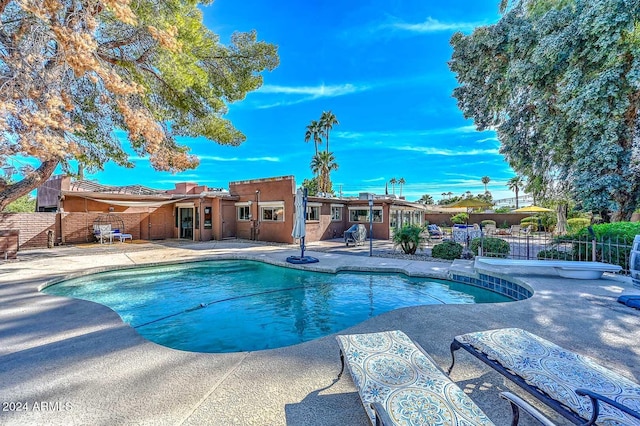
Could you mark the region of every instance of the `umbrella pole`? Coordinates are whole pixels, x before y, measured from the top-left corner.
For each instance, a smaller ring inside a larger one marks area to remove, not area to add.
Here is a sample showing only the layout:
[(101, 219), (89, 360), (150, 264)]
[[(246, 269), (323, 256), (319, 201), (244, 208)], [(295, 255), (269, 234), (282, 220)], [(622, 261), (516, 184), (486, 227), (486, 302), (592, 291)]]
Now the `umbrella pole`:
[(300, 243), (301, 247), (301, 259), (304, 258), (305, 245), (306, 227), (306, 217), (307, 205), (308, 191), (306, 187), (305, 187), (303, 191), (303, 213), (304, 211), (303, 218), (303, 225), (305, 228), (305, 236), (302, 236), (301, 239)]

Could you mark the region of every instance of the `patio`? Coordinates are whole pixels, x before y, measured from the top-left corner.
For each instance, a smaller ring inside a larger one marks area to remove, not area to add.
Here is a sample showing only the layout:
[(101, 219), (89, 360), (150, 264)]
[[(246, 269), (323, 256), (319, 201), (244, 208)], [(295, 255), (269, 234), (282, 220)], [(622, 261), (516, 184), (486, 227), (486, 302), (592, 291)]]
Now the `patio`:
[[(92, 269), (99, 270), (169, 261), (174, 262), (216, 258), (248, 258), (284, 264), (285, 257), (299, 253), (297, 246), (256, 244), (236, 241), (200, 243), (169, 241), (161, 243), (99, 245), (19, 252), (19, 260), (0, 264), (0, 383), (0, 401), (29, 404), (26, 411), (0, 411), (0, 424), (46, 424), (321, 425), (367, 425), (367, 418), (349, 376), (334, 382), (341, 366), (334, 335), (286, 348), (256, 352), (217, 354), (189, 353), (170, 349), (145, 341), (110, 309), (90, 302), (47, 296), (36, 291), (41, 284)], [(617, 295), (632, 287), (629, 278), (608, 276), (596, 281), (575, 281), (521, 268), (501, 271), (534, 287), (535, 295), (526, 301), (488, 305), (444, 305), (407, 308), (386, 313), (343, 331), (353, 333), (400, 329), (424, 347), (442, 368), (449, 364), (449, 344), (455, 335), (492, 328), (519, 327), (589, 357), (635, 381), (640, 381), (640, 347), (630, 342), (640, 342), (640, 311), (616, 303)], [(338, 246), (308, 246), (308, 254), (321, 259), (314, 267), (329, 271), (352, 267), (365, 270), (389, 269), (445, 277), (449, 270), (465, 270), (472, 266), (467, 262), (444, 263), (373, 257), (368, 257), (369, 246), (349, 247), (349, 255)], [(524, 393), (470, 356), (461, 354), (451, 378), (498, 424), (509, 424), (511, 414), (508, 404), (497, 396), (500, 391), (510, 389), (520, 395)], [(389, 250), (389, 244), (381, 242), (375, 250)], [(568, 423), (545, 410), (560, 425)], [(535, 424), (523, 415), (520, 425)]]

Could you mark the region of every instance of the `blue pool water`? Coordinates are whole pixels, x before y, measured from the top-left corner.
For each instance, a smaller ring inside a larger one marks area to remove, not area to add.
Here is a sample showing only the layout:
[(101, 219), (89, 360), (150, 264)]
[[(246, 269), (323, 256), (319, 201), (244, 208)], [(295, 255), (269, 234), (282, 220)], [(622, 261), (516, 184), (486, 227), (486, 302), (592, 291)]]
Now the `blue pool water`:
[(400, 274), (350, 273), (327, 274), (280, 267), (252, 261), (208, 261), (166, 266), (147, 267), (96, 274), (63, 282), (46, 288), (44, 293), (93, 301), (110, 307), (145, 338), (162, 345), (176, 349), (199, 352), (226, 352), (249, 351), (287, 346), (307, 341), (339, 331), (379, 314), (398, 308), (418, 305), (504, 302), (512, 300), (496, 293), (469, 285), (431, 279), (411, 278)]

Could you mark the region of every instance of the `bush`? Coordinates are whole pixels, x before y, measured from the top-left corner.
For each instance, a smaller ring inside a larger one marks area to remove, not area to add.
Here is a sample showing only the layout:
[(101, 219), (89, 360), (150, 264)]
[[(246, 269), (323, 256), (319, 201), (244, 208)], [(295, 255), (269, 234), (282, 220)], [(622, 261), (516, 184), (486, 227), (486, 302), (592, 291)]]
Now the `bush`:
[[(626, 269), (628, 266), (628, 258), (635, 235), (640, 235), (640, 222), (616, 222), (612, 223), (596, 224), (591, 227), (595, 235), (596, 241), (596, 260), (613, 264), (617, 264)], [(593, 238), (590, 234), (587, 228), (583, 228), (573, 234), (569, 234), (557, 239), (558, 242), (569, 240), (578, 240), (582, 243), (573, 243), (572, 253), (575, 259), (588, 260), (592, 260), (592, 247), (591, 242)]]
[(570, 252), (557, 250), (556, 248), (551, 249), (541, 250), (537, 255), (538, 259), (546, 259), (567, 260), (574, 260), (574, 255)]
[(441, 243), (434, 246), (432, 250), (432, 257), (450, 260), (458, 259), (461, 255), (464, 247), (460, 244), (452, 241), (446, 241)]
[(510, 251), (510, 246), (508, 242), (500, 238), (495, 238), (489, 237), (484, 239), (478, 238), (474, 238), (471, 242), (470, 248), (474, 255), (478, 255), (479, 251), (479, 248), (482, 244), (483, 250), (483, 256), (491, 257), (495, 257), (506, 258)]
[(418, 248), (423, 249), (425, 242), (429, 240), (428, 233), (425, 233), (425, 228), (415, 225), (406, 225), (398, 230), (394, 230), (392, 240), (395, 246), (400, 246), (405, 254), (415, 254)]
[(590, 224), (590, 219), (586, 218), (573, 218), (567, 220), (567, 230), (569, 234), (574, 234), (585, 228), (587, 228)]
[(462, 212), (463, 213), (459, 213), (451, 217), (451, 221), (455, 224), (463, 224), (467, 222), (469, 217), (470, 216), (466, 213)]
[(510, 227), (506, 220), (498, 227), (501, 229), (509, 229)]
[(488, 220), (483, 220), (482, 219), (481, 224), (483, 227), (487, 225), (492, 225), (496, 226), (496, 222), (494, 220), (486, 219)]

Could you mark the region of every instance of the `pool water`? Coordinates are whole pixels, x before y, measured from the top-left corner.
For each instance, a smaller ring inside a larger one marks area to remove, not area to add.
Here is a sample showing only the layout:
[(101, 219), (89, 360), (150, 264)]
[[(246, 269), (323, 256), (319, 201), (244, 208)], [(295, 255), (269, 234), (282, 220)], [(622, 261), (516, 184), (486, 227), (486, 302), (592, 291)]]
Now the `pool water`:
[(175, 349), (198, 352), (233, 352), (258, 350), (288, 346), (331, 334), (393, 309), (410, 306), (436, 304), (490, 303), (512, 301), (505, 296), (483, 289), (459, 283), (394, 274), (342, 272), (337, 274), (313, 272), (275, 266), (259, 262), (235, 261), (212, 261), (131, 269), (96, 274), (62, 282), (44, 289), (43, 293), (93, 301), (112, 308), (122, 319), (148, 340)]

